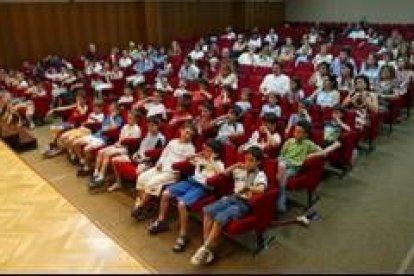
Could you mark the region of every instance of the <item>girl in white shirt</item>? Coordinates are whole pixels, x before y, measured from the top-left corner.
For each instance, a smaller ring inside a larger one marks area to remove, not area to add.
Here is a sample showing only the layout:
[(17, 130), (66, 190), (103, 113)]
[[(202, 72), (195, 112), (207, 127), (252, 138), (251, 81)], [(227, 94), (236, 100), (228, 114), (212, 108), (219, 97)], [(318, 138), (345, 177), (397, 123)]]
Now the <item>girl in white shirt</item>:
[(116, 156), (125, 154), (128, 152), (128, 148), (122, 145), (122, 142), (128, 139), (139, 139), (141, 136), (141, 130), (137, 123), (138, 119), (138, 115), (129, 111), (128, 116), (128, 123), (123, 126), (120, 133), (118, 141), (114, 145), (106, 147), (98, 151), (97, 157), (96, 159), (94, 172), (91, 179), (91, 184), (95, 187), (103, 184), (105, 177), (107, 169), (111, 159)]
[(270, 147), (275, 147), (279, 146), (281, 142), (281, 138), (276, 129), (277, 116), (272, 113), (264, 115), (262, 126), (261, 125), (259, 129), (254, 131), (246, 144), (240, 146), (238, 151), (244, 151), (253, 146), (257, 146), (263, 150)]
[(124, 69), (129, 67), (132, 66), (132, 60), (129, 55), (127, 50), (123, 50), (122, 52), (122, 56), (120, 58), (118, 62), (119, 67)]
[(178, 180), (179, 174), (172, 169), (174, 163), (186, 160), (189, 157), (195, 154), (195, 148), (191, 141), (195, 131), (194, 127), (190, 124), (185, 124), (180, 130), (179, 138), (171, 140), (162, 152), (160, 157), (154, 167), (146, 171), (138, 176), (136, 186), (138, 193), (134, 208), (131, 215), (140, 220), (145, 219), (149, 213), (146, 210), (147, 204), (152, 196), (159, 196), (164, 186), (175, 182)]
[(332, 62), (333, 57), (332, 55), (328, 53), (328, 45), (326, 44), (322, 44), (320, 47), (320, 52), (317, 54), (315, 56), (312, 61), (312, 64), (313, 62), (315, 68), (317, 68), (319, 64), (323, 62), (330, 63)]

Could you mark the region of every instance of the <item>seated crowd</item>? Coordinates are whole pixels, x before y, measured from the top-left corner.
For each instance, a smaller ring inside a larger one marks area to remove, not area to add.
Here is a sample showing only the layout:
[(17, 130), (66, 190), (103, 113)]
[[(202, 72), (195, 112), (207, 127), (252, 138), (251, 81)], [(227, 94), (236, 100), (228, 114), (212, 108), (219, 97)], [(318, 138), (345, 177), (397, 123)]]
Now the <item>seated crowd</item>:
[[(20, 70), (0, 70), (0, 111), (4, 121), (34, 128), (37, 122), (56, 116), (62, 118), (61, 122), (50, 125), (50, 143), (42, 154), (48, 159), (64, 152), (72, 164), (78, 166), (78, 177), (90, 176), (89, 189), (96, 189), (109, 182), (108, 193), (123, 188), (126, 182), (135, 182), (137, 194), (131, 214), (136, 220), (144, 220), (155, 215), (153, 202), (159, 202), (158, 215), (148, 226), (148, 233), (155, 234), (169, 229), (168, 209), (174, 201), (178, 211), (179, 231), (172, 249), (175, 253), (184, 251), (190, 240), (188, 229), (189, 213), (197, 203), (213, 194), (217, 194), (209, 183), (218, 175), (232, 179), (233, 184), (226, 194), (201, 206), (203, 217), (203, 243), (191, 259), (192, 264), (207, 264), (214, 259), (214, 249), (221, 234), (231, 221), (241, 219), (251, 212), (251, 202), (273, 189), (278, 189), (273, 204), (275, 211), (283, 213), (287, 210), (288, 180), (299, 174), (307, 160), (320, 157), (335, 165), (352, 166), (362, 142), (375, 139), (376, 120), (393, 123), (402, 119), (401, 110), (413, 80), (414, 52), (414, 41), (409, 41), (397, 29), (385, 33), (361, 23), (348, 25), (343, 29), (325, 29), (318, 24), (296, 31), (294, 26), (272, 28), (267, 32), (261, 32), (256, 28), (249, 33), (236, 34), (230, 26), (224, 34), (203, 38), (186, 44), (173, 41), (168, 49), (129, 42), (127, 49), (112, 48), (108, 55), (101, 55), (94, 44), (90, 44), (87, 52), (82, 57), (69, 60), (56, 56), (49, 56), (35, 64), (24, 62)], [(270, 160), (276, 162), (276, 168), (270, 174), (266, 166)], [(186, 173), (177, 168), (177, 164), (194, 168)]]

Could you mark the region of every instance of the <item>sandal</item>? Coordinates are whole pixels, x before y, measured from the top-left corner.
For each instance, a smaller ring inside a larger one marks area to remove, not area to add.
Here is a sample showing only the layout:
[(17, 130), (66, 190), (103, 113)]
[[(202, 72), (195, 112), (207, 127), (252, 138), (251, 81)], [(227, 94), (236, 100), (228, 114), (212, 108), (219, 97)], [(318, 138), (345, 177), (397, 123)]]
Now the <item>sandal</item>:
[(155, 234), (168, 230), (168, 223), (165, 221), (158, 221), (158, 220), (154, 222), (147, 228), (149, 233), (151, 234)]
[(186, 236), (179, 236), (176, 240), (176, 241), (172, 249), (175, 253), (183, 252), (187, 246), (189, 242), (189, 238)]

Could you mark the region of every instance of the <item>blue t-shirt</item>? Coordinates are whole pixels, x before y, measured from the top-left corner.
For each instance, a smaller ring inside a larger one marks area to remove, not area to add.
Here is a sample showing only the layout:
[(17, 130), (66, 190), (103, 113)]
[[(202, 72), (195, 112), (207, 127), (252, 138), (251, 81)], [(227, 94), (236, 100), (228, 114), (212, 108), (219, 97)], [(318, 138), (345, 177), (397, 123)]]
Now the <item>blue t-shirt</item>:
[(107, 115), (102, 123), (100, 130), (93, 134), (94, 137), (102, 139), (106, 142), (108, 142), (109, 138), (104, 136), (103, 132), (107, 130), (111, 125), (111, 121), (112, 119), (117, 128), (120, 128), (123, 124), (123, 120), (121, 116), (120, 115), (112, 116), (108, 115), (108, 117)]

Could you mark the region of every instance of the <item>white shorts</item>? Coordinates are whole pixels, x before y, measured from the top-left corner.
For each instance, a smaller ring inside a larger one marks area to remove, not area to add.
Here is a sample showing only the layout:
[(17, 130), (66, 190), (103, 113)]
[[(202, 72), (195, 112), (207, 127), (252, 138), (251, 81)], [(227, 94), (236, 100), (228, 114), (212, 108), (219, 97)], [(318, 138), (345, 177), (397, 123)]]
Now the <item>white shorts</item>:
[(154, 167), (143, 172), (138, 176), (136, 185), (136, 189), (145, 191), (148, 194), (155, 196), (160, 196), (162, 188), (166, 185), (174, 183), (178, 180), (179, 174), (172, 172), (167, 172), (159, 171)]

